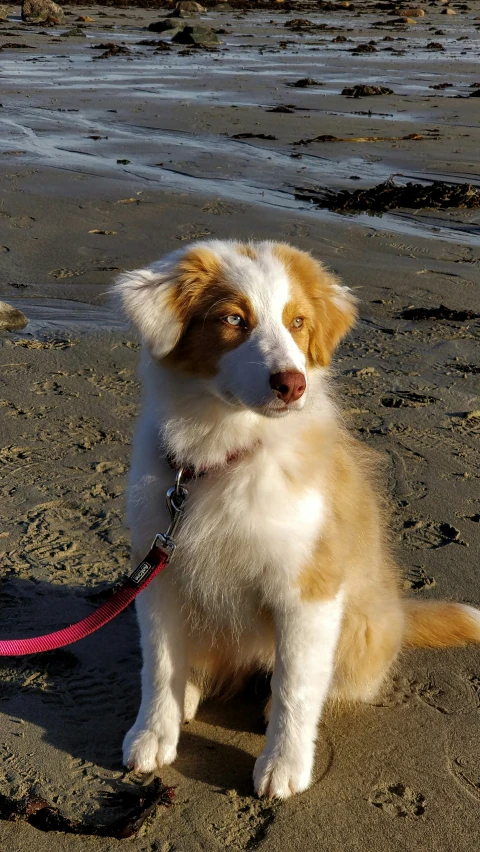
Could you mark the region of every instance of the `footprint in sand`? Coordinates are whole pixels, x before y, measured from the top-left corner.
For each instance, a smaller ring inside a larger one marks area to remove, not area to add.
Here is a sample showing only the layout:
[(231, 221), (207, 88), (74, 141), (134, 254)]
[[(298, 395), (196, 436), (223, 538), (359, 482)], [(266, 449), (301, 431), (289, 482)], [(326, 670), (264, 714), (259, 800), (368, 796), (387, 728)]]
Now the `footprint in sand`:
[(268, 827), (275, 818), (276, 806), (271, 803), (246, 797), (239, 796), (236, 791), (230, 790), (226, 794), (232, 806), (232, 818), (226, 821), (212, 822), (211, 827), (212, 832), (216, 839), (223, 843), (227, 849), (247, 849), (256, 848), (258, 843), (264, 838)]
[(232, 215), (236, 213), (242, 213), (246, 210), (245, 205), (225, 203), (222, 199), (217, 199), (204, 205), (202, 209), (203, 212), (213, 215), (221, 216)]
[(198, 239), (210, 235), (211, 231), (207, 227), (200, 224), (187, 223), (187, 224), (182, 225), (177, 229), (176, 238), (181, 241)]
[(422, 566), (416, 566), (410, 569), (404, 578), (403, 584), (404, 588), (409, 590), (418, 591), (428, 588), (433, 588), (436, 584), (435, 578), (431, 576), (427, 575), (425, 568)]
[(402, 783), (396, 783), (396, 784), (381, 786), (374, 789), (369, 797), (369, 803), (378, 808), (391, 817), (403, 817), (418, 818), (424, 814), (426, 805), (424, 795), (416, 792)]
[(460, 538), (460, 531), (447, 522), (440, 522), (426, 521), (412, 518), (404, 521), (404, 527), (403, 538), (409, 545), (418, 548), (422, 548), (437, 549), (452, 544), (456, 544), (462, 546), (468, 546), (468, 544)]
[(60, 268), (60, 269), (51, 270), (48, 274), (57, 280), (67, 279), (80, 276), (83, 274), (83, 270), (79, 269)]
[(417, 407), (423, 407), (434, 403), (438, 401), (436, 397), (430, 396), (409, 391), (398, 391), (393, 394), (394, 395), (382, 397), (380, 401), (383, 407), (392, 408)]

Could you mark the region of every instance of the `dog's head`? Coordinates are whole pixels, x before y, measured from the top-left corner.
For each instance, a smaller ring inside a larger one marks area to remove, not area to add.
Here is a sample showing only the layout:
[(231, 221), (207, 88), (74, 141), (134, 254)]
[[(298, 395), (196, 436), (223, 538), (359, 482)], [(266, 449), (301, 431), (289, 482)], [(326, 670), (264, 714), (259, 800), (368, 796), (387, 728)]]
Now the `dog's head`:
[(306, 397), (309, 371), (328, 366), (335, 347), (353, 324), (356, 314), (354, 297), (334, 276), (308, 254), (286, 244), (271, 242), (245, 243), (214, 240), (194, 245), (144, 269), (122, 274), (115, 285), (126, 311), (139, 330), (152, 356), (169, 368), (205, 380), (203, 386), (230, 405), (251, 409), (267, 416), (280, 416), (303, 407)]

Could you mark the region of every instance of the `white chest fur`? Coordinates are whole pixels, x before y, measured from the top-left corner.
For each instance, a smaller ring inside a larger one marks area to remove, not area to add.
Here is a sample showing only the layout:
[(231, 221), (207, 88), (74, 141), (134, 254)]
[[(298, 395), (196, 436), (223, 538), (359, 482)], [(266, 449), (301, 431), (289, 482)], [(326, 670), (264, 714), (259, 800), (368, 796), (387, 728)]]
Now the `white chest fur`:
[[(303, 488), (291, 480), (292, 461), (287, 450), (277, 453), (265, 448), (191, 483), (184, 519), (178, 532), (176, 553), (170, 567), (185, 603), (194, 611), (200, 611), (219, 626), (227, 624), (236, 632), (251, 624), (256, 609), (281, 604), (282, 596), (289, 593), (321, 530), (325, 517), (325, 507), (322, 493), (307, 482)], [(129, 516), (135, 557), (141, 557), (156, 533), (166, 527), (167, 517), (164, 507), (164, 493), (173, 480), (173, 472), (159, 456), (158, 432), (141, 422), (135, 439), (129, 496)]]
[(324, 516), (323, 500), (319, 492), (307, 487), (301, 491), (293, 487), (275, 459), (259, 458), (260, 453), (251, 460), (238, 463), (233, 470), (228, 469), (199, 481), (194, 485), (183, 525), (178, 538), (178, 546), (173, 567), (184, 594), (216, 620), (226, 621), (240, 630), (245, 618), (249, 623), (256, 608), (279, 604), (283, 595), (291, 589), (319, 534)]

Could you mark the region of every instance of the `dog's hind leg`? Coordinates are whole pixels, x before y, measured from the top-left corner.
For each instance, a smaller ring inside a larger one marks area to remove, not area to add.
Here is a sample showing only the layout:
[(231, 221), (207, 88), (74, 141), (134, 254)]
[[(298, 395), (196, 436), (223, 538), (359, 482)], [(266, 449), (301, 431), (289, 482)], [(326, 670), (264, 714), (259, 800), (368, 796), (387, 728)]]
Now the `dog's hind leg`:
[(337, 663), (331, 696), (341, 701), (369, 702), (375, 699), (381, 689), (386, 677), (400, 650), (404, 627), (404, 615), (398, 599), (391, 599), (382, 610), (368, 611), (351, 611), (346, 613), (342, 627), (342, 632), (337, 653)]

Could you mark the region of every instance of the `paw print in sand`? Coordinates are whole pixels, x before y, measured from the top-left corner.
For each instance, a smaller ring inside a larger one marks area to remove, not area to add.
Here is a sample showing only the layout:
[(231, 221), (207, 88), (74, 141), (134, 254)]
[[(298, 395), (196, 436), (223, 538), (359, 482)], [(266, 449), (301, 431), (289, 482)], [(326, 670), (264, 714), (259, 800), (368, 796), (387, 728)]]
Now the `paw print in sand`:
[(425, 798), (421, 793), (417, 793), (407, 786), (401, 783), (396, 784), (381, 786), (373, 790), (369, 798), (369, 802), (374, 806), (381, 809), (390, 816), (395, 817), (419, 817), (423, 815), (425, 811)]

